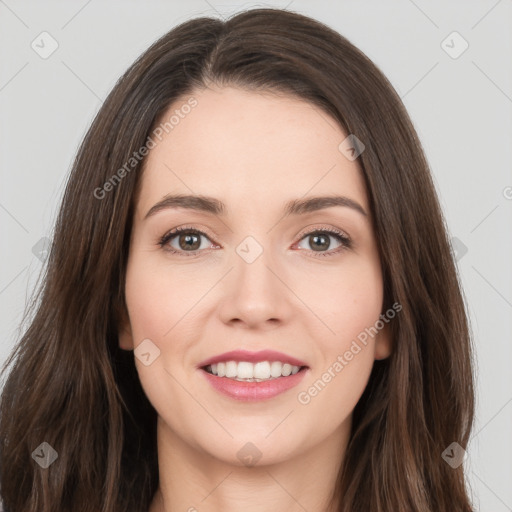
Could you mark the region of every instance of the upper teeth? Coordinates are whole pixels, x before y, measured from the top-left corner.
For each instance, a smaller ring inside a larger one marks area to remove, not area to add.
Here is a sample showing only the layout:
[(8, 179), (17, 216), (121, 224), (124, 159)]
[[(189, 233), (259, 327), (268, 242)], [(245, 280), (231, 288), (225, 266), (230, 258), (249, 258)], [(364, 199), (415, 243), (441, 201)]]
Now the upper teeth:
[(283, 376), (288, 376), (291, 374), (295, 374), (300, 370), (300, 366), (295, 366), (277, 361), (272, 362), (264, 361), (256, 363), (245, 362), (228, 361), (210, 365), (206, 368), (214, 374), (218, 376), (239, 379), (264, 379), (277, 378)]

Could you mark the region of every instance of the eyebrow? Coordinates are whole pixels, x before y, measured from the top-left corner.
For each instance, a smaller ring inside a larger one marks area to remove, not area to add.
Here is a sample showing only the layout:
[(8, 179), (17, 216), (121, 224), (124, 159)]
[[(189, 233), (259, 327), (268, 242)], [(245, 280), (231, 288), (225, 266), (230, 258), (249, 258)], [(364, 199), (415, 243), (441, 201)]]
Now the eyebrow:
[[(175, 195), (167, 195), (160, 201), (150, 208), (144, 218), (145, 219), (163, 210), (173, 208), (182, 208), (204, 212), (216, 215), (222, 217), (226, 215), (227, 209), (225, 204), (217, 198), (201, 195), (188, 195), (179, 194)], [(333, 207), (347, 207), (356, 211), (366, 217), (368, 214), (360, 204), (353, 200), (345, 196), (322, 196), (303, 199), (297, 199), (287, 202), (284, 207), (284, 216), (301, 215)]]

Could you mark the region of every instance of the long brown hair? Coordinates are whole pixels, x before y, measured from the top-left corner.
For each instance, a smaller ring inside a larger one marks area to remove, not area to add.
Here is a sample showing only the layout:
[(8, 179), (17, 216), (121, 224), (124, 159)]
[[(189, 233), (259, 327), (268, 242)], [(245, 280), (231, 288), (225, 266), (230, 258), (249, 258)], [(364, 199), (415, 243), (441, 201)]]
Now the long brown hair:
[[(224, 21), (202, 17), (180, 24), (152, 45), (121, 77), (99, 111), (78, 152), (66, 188), (56, 226), (43, 283), (29, 325), (2, 371), (10, 369), (0, 401), (0, 489), (7, 512), (97, 512), (146, 511), (158, 485), (156, 438), (156, 413), (140, 386), (132, 354), (118, 348), (118, 326), (125, 313), (124, 282), (134, 204), (145, 160), (119, 172), (136, 151), (148, 143), (148, 137), (171, 103), (211, 83), (284, 92), (316, 104), (335, 119), (347, 134), (355, 134), (366, 146), (358, 158), (367, 188), (383, 270), (385, 311), (396, 301), (403, 309), (391, 323), (394, 353), (387, 359), (375, 362), (366, 390), (354, 410), (352, 433), (332, 498), (342, 512), (447, 512), (472, 510), (465, 483), (463, 465), (453, 468), (440, 455), (453, 441), (466, 448), (473, 422), (474, 400), (471, 338), (461, 290), (437, 196), (420, 142), (402, 102), (384, 75), (365, 55), (340, 34), (308, 17), (277, 9), (253, 9)], [(40, 468), (32, 455), (46, 441), (59, 455), (49, 468)], [(109, 187), (104, 185), (116, 175), (123, 179)]]

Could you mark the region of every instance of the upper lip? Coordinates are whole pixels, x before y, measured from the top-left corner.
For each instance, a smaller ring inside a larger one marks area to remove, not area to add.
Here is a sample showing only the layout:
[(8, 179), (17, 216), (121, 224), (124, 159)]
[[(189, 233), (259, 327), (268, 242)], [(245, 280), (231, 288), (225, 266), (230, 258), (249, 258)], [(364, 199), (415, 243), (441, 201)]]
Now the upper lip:
[(298, 359), (283, 353), (272, 350), (264, 350), (256, 352), (252, 352), (243, 350), (236, 350), (227, 352), (209, 358), (199, 363), (198, 368), (202, 368), (214, 364), (221, 362), (234, 361), (243, 361), (255, 363), (263, 361), (267, 361), (271, 362), (275, 361), (279, 361), (283, 363), (287, 363), (293, 366), (307, 366), (306, 363)]

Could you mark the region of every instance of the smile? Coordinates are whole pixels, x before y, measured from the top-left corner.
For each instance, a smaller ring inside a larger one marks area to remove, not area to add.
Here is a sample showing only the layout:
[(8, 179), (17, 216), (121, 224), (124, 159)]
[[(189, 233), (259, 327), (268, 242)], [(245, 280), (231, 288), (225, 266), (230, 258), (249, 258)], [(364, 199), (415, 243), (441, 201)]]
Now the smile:
[(220, 362), (216, 364), (208, 365), (204, 370), (219, 377), (224, 377), (239, 381), (252, 382), (260, 382), (293, 375), (299, 372), (302, 367), (292, 365), (278, 361), (263, 361), (255, 363), (244, 361), (229, 361), (225, 362)]
[[(249, 402), (267, 400), (273, 398), (298, 385), (310, 369), (305, 366), (299, 367), (276, 362), (270, 364), (267, 360), (257, 364), (229, 361), (225, 363), (220, 363), (201, 368), (201, 372), (213, 389), (223, 395), (235, 400)], [(261, 378), (253, 375), (268, 375), (270, 376)], [(252, 373), (253, 377), (242, 377)], [(275, 375), (279, 372), (278, 376), (272, 376), (272, 370)], [(231, 373), (226, 375), (227, 370)]]

